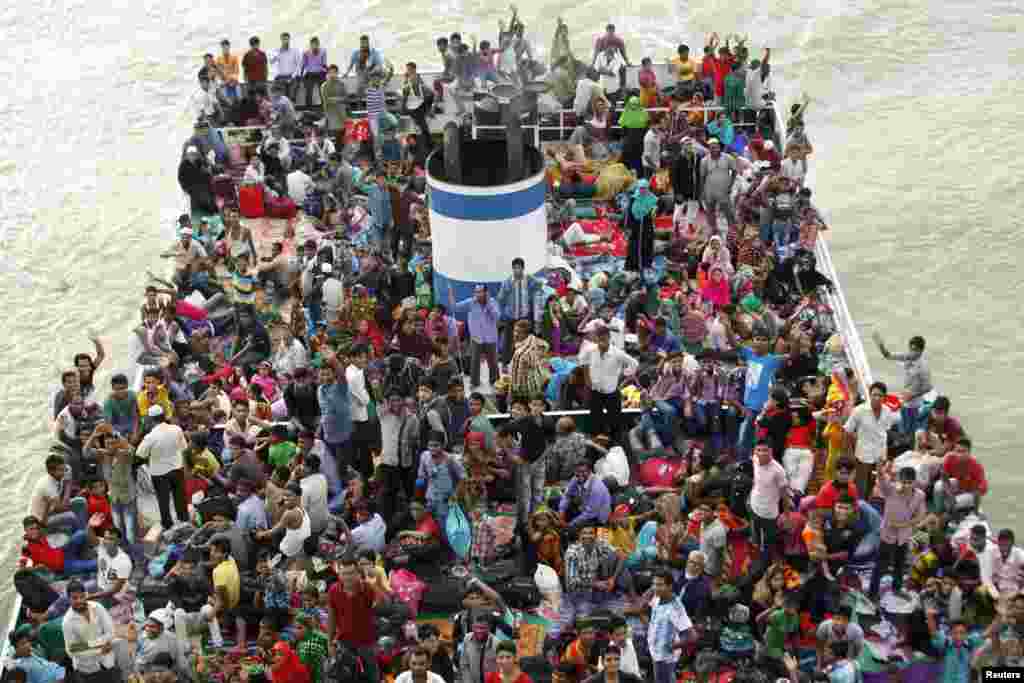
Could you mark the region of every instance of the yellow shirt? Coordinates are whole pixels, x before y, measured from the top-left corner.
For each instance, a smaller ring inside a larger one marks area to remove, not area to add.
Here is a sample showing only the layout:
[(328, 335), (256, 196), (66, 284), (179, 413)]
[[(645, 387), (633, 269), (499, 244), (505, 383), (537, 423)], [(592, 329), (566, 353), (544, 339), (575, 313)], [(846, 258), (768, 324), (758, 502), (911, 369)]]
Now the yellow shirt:
[(618, 527), (601, 528), (598, 535), (600, 539), (605, 541), (618, 551), (620, 555), (627, 557), (633, 553), (636, 549), (636, 545), (635, 516), (629, 516), (624, 526)]
[(209, 450), (205, 449), (204, 451), (194, 456), (192, 471), (198, 475), (209, 479), (220, 471), (220, 464)]
[(692, 59), (682, 60), (677, 56), (671, 60), (671, 70), (675, 77), (677, 82), (684, 81), (692, 81), (697, 76), (698, 71), (696, 62)]
[(223, 587), (226, 599), (225, 608), (232, 609), (238, 605), (240, 597), (240, 574), (236, 563), (234, 559), (229, 557), (215, 567), (212, 574), (213, 578), (213, 583), (215, 591)]
[(153, 405), (158, 405), (162, 407), (164, 411), (165, 418), (170, 419), (174, 416), (173, 405), (169, 398), (168, 388), (160, 386), (157, 391), (157, 395), (155, 401), (150, 401), (148, 394), (145, 390), (139, 392), (137, 398), (137, 403), (140, 417), (146, 418), (149, 408)]

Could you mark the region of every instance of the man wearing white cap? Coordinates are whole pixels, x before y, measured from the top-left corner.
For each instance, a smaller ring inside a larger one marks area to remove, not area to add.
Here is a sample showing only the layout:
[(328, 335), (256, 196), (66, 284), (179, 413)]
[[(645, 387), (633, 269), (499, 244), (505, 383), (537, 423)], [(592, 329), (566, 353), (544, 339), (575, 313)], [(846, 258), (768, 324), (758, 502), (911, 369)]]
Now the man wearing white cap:
[(184, 487), (183, 452), (188, 445), (183, 431), (179, 426), (166, 422), (163, 408), (157, 404), (148, 408), (147, 415), (155, 425), (142, 441), (136, 453), (137, 458), (148, 461), (149, 468), (157, 498), (163, 529), (170, 529), (174, 524), (170, 510), (170, 498), (173, 493), (175, 510), (179, 522), (187, 521), (188, 517)]
[(709, 154), (702, 159), (700, 168), (701, 182), (703, 187), (705, 207), (713, 233), (718, 231), (718, 208), (725, 213), (729, 227), (735, 226), (736, 221), (731, 198), (732, 187), (737, 175), (736, 161), (731, 155), (723, 153), (720, 141), (713, 137), (709, 142)]
[(197, 262), (208, 257), (205, 249), (198, 241), (193, 239), (194, 232), (190, 224), (180, 228), (180, 239), (174, 243), (168, 251), (161, 254), (161, 258), (175, 258), (175, 280), (179, 287), (190, 291), (191, 272), (195, 269)]
[(174, 624), (172, 615), (167, 609), (161, 608), (151, 612), (143, 626), (143, 633), (137, 640), (133, 672), (143, 674), (161, 671), (187, 671), (187, 661), (184, 655), (184, 647), (172, 629)]
[(193, 145), (186, 148), (185, 154), (179, 165), (178, 174), (179, 187), (189, 196), (193, 210), (200, 210), (208, 214), (217, 213), (218, 210), (212, 190), (212, 176), (206, 161), (202, 157), (198, 147)]

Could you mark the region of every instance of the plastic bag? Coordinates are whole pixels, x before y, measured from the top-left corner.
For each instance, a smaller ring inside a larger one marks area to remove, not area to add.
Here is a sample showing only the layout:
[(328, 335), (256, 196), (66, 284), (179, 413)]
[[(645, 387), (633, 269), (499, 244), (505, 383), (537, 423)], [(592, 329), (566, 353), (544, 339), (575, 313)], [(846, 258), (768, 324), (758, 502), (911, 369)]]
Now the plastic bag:
[(608, 477), (612, 477), (618, 482), (619, 486), (624, 487), (628, 486), (630, 477), (630, 471), (629, 464), (624, 451), (622, 447), (616, 446), (611, 449), (606, 456), (599, 459), (594, 465), (594, 470), (599, 478), (604, 479)]
[(641, 566), (647, 562), (657, 559), (656, 534), (658, 525), (656, 521), (647, 521), (641, 529), (637, 537), (636, 549), (626, 560), (626, 566), (630, 568)]
[(623, 163), (607, 165), (599, 174), (596, 185), (595, 200), (610, 200), (630, 187), (635, 180), (632, 174)]
[(542, 563), (538, 565), (534, 575), (534, 580), (539, 591), (544, 595), (552, 593), (557, 594), (561, 594), (561, 584), (557, 572), (551, 567)]
[(389, 578), (393, 592), (397, 598), (408, 606), (414, 618), (417, 614), (421, 599), (428, 586), (412, 572), (406, 569), (397, 569), (392, 571)]
[(464, 559), (468, 555), (472, 539), (472, 528), (466, 515), (458, 504), (452, 504), (449, 508), (445, 528), (447, 538), (452, 549), (460, 559)]

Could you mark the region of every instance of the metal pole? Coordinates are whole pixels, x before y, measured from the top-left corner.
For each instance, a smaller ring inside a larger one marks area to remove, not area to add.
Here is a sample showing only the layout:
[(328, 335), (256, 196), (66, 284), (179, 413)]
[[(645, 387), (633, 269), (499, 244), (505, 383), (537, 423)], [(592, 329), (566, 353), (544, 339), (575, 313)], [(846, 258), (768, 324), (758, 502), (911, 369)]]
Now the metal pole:
[(449, 122), (444, 128), (443, 134), (444, 154), (445, 173), (447, 181), (456, 184), (462, 184), (461, 143), (461, 132), (459, 126), (453, 122)]
[(506, 133), (508, 160), (508, 172), (505, 182), (512, 183), (522, 179), (524, 171), (524, 149), (521, 122), (521, 97), (515, 97), (506, 104), (501, 105), (506, 129)]

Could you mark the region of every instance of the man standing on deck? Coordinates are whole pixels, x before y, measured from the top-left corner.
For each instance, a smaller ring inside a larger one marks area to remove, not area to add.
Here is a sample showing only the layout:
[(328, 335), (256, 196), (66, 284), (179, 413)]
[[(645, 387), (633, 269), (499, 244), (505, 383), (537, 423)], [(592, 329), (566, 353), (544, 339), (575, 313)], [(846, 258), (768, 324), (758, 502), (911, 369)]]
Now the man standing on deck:
[(319, 371), (319, 385), (317, 392), (321, 415), (320, 436), (337, 465), (342, 486), (346, 486), (350, 457), (351, 440), (353, 429), (351, 407), (348, 384), (343, 369), (339, 367), (339, 362), (334, 353), (329, 351), (324, 354), (322, 366)]
[(377, 631), (373, 607), (386, 597), (378, 575), (374, 573), (370, 578), (362, 576), (354, 557), (348, 556), (338, 562), (339, 580), (331, 588), (328, 595), (328, 620), (329, 654), (332, 658), (336, 656), (339, 642), (355, 651), (362, 661), (365, 679), (370, 683), (379, 683), (379, 673), (376, 655)]
[(327, 68), (326, 51), (321, 49), (318, 37), (312, 37), (310, 41), (310, 49), (303, 54), (298, 76), (302, 80), (305, 93), (305, 107), (313, 107), (313, 93), (318, 91), (325, 80)]
[(642, 158), (643, 178), (653, 178), (661, 167), (662, 145), (663, 136), (667, 128), (667, 118), (656, 114), (652, 119), (650, 127), (644, 137)]
[(376, 423), (369, 419), (369, 409), (372, 398), (368, 388), (364, 373), (368, 359), (368, 348), (364, 345), (356, 345), (351, 351), (349, 364), (345, 371), (345, 378), (348, 386), (353, 430), (352, 437), (352, 464), (363, 477), (368, 479), (372, 475), (373, 466), (371, 451), (377, 441), (375, 430)]
[(257, 91), (266, 93), (266, 83), (269, 77), (268, 60), (267, 56), (260, 48), (260, 39), (254, 36), (249, 39), (250, 50), (243, 56), (242, 65), (246, 82), (246, 96), (250, 97)]
[(857, 487), (867, 501), (871, 498), (875, 482), (875, 468), (886, 456), (888, 430), (899, 423), (899, 415), (884, 405), (883, 400), (887, 393), (887, 386), (881, 382), (875, 382), (869, 388), (869, 401), (854, 408), (844, 427), (846, 434), (855, 444), (855, 456), (857, 460)]
[(501, 361), (506, 365), (511, 362), (515, 345), (513, 341), (513, 328), (518, 321), (526, 320), (532, 328), (536, 311), (535, 301), (540, 284), (534, 277), (525, 275), (525, 262), (523, 258), (517, 257), (512, 260), (512, 276), (503, 282), (499, 290), (497, 301), (501, 314), (502, 338), (502, 348)]
[(737, 172), (735, 159), (730, 154), (723, 154), (721, 141), (713, 137), (709, 142), (709, 155), (702, 159), (700, 171), (701, 183), (704, 190), (704, 201), (713, 235), (719, 232), (718, 213), (719, 207), (725, 213), (729, 228), (733, 228), (736, 224), (731, 195)]
[(925, 396), (933, 390), (932, 380), (930, 370), (924, 357), (925, 339), (920, 336), (913, 336), (908, 343), (908, 353), (892, 353), (888, 351), (880, 334), (876, 330), (872, 336), (884, 358), (903, 363), (905, 376), (904, 385), (905, 392), (901, 397), (903, 404), (901, 411), (902, 417), (902, 428), (905, 433), (913, 433), (918, 413), (924, 403)]
[(610, 330), (602, 325), (597, 332), (597, 345), (581, 352), (579, 359), (584, 369), (585, 384), (592, 391), (589, 406), (592, 433), (614, 435), (619, 429), (622, 409), (619, 385), (624, 373), (635, 373), (638, 367), (638, 361), (620, 348), (610, 346)]
[(188, 516), (184, 488), (183, 451), (188, 445), (183, 432), (179, 426), (167, 422), (163, 407), (154, 405), (149, 408), (147, 415), (154, 425), (138, 447), (136, 458), (149, 462), (149, 468), (159, 507), (162, 527), (166, 530), (174, 525), (170, 509), (170, 498), (173, 496), (178, 522), (188, 521)]
[(275, 66), (274, 82), (285, 86), (285, 91), (290, 100), (294, 100), (296, 95), (298, 82), (297, 78), (302, 65), (302, 55), (297, 49), (290, 47), (290, 34), (286, 32), (280, 35), (281, 47), (271, 55), (270, 64)]
[(496, 349), (498, 337), (497, 324), (499, 312), (497, 303), (489, 297), (486, 287), (482, 284), (477, 284), (474, 289), (474, 296), (456, 303), (453, 289), (449, 286), (449, 298), (452, 310), (457, 313), (466, 313), (469, 333), (471, 340), (471, 390), (475, 390), (480, 386), (481, 358), (485, 356), (488, 363), (490, 382), (492, 386), (498, 381), (498, 367)]
[(615, 26), (609, 23), (606, 27), (606, 33), (598, 37), (595, 42), (594, 50), (591, 67), (593, 67), (597, 62), (599, 55), (610, 49), (619, 53), (627, 66), (632, 66), (627, 57), (624, 41), (615, 31)]
[(87, 600), (84, 583), (74, 578), (68, 585), (67, 591), (72, 608), (64, 615), (62, 625), (66, 651), (71, 660), (78, 679), (84, 683), (114, 683), (121, 680), (120, 672), (117, 668), (112, 643), (115, 637), (113, 624), (110, 614), (100, 603)]

